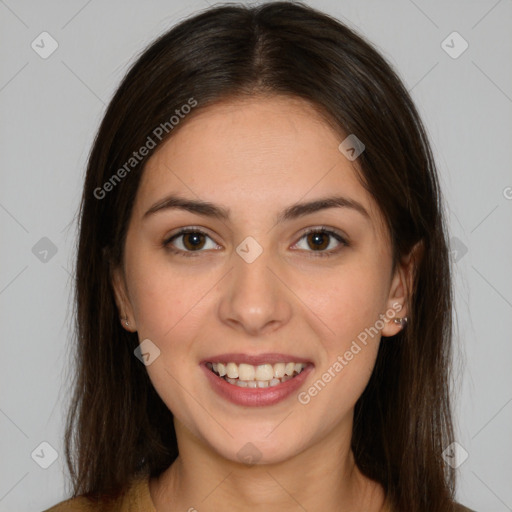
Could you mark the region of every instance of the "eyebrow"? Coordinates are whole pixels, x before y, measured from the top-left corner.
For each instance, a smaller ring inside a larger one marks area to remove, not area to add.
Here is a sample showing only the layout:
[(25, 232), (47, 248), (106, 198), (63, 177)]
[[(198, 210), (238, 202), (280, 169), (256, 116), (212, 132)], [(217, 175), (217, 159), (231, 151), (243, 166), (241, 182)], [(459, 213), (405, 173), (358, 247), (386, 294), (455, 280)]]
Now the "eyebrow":
[[(360, 202), (350, 198), (341, 196), (328, 196), (330, 197), (321, 198), (308, 202), (299, 203), (289, 206), (277, 216), (276, 223), (280, 223), (292, 220), (327, 209), (334, 208), (348, 208), (358, 212), (368, 220), (370, 220), (370, 215)], [(187, 199), (177, 195), (171, 194), (156, 203), (147, 210), (143, 217), (145, 219), (159, 212), (175, 209), (187, 211), (200, 215), (224, 221), (230, 220), (230, 209), (206, 201)]]

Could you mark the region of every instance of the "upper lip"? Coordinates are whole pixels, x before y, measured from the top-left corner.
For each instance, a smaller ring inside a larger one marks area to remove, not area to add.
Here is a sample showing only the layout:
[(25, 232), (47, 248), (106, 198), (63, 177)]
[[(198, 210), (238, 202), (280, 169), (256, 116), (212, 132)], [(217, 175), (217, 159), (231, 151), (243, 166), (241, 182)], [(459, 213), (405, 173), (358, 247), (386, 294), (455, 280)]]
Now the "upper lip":
[(201, 361), (203, 364), (208, 362), (215, 363), (227, 363), (232, 362), (236, 364), (242, 364), (240, 363), (250, 364), (255, 366), (268, 363), (269, 364), (293, 362), (298, 363), (310, 363), (310, 361), (304, 358), (295, 355), (278, 353), (266, 353), (254, 355), (239, 353), (227, 353), (216, 355), (206, 358)]

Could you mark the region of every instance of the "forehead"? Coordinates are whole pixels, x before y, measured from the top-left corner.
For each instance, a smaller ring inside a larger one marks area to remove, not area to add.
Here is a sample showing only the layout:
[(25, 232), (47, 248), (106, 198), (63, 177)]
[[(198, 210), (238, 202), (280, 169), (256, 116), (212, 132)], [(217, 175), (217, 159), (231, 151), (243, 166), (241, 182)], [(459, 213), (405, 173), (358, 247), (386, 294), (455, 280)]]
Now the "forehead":
[(380, 214), (372, 198), (357, 178), (354, 162), (349, 161), (339, 150), (338, 146), (345, 136), (333, 128), (311, 104), (302, 99), (283, 96), (255, 97), (220, 102), (199, 110), (184, 120), (180, 129), (158, 148), (146, 165), (137, 196), (137, 207), (147, 208), (166, 193), (177, 192), (188, 197), (224, 204), (239, 218), (274, 213), (293, 203), (336, 194), (349, 197), (363, 204), (375, 221), (379, 222)]

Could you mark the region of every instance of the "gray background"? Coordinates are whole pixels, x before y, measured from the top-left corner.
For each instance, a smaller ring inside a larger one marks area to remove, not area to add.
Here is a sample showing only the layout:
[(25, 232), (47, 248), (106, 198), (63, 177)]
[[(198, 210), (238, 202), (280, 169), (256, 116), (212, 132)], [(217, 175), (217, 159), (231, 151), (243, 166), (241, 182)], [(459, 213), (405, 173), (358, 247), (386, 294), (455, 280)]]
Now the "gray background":
[[(65, 406), (68, 396), (69, 350), (75, 222), (87, 156), (105, 106), (135, 55), (158, 35), (189, 14), (207, 6), (207, 1), (161, 0), (145, 1), (30, 1), (0, 0), (0, 131), (0, 225), (1, 229), (0, 280), (1, 368), (0, 377), (0, 511), (39, 511), (67, 497), (62, 441)], [(455, 384), (457, 440), (469, 456), (459, 467), (458, 500), (480, 512), (512, 512), (512, 345), (511, 341), (512, 317), (512, 0), (451, 1), (401, 0), (388, 1), (316, 0), (307, 2), (343, 20), (375, 43), (398, 71), (412, 95), (427, 126), (439, 168), (447, 206), (455, 270), (457, 325)], [(38, 36), (45, 30), (58, 42), (58, 49), (45, 60), (31, 48), (32, 41), (48, 50), (51, 42)], [(48, 442), (57, 453), (57, 459), (46, 470), (38, 465), (51, 462), (51, 449), (41, 443)], [(464, 41), (453, 36), (443, 41), (456, 30), (470, 46), (460, 55)]]

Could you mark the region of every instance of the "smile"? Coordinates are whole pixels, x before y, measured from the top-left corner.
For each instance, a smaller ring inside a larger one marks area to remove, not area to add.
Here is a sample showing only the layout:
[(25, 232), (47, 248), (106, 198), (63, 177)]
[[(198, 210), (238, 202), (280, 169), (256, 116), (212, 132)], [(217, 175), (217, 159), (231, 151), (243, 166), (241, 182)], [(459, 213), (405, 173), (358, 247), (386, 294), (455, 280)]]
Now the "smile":
[(221, 363), (215, 363), (207, 362), (206, 365), (210, 370), (230, 384), (244, 388), (260, 388), (273, 387), (285, 382), (295, 377), (301, 373), (307, 365), (303, 363), (288, 362), (286, 363), (282, 362), (273, 364), (267, 363), (266, 364), (254, 365), (242, 363), (239, 365), (233, 362)]
[(252, 407), (271, 406), (283, 401), (298, 392), (314, 369), (314, 364), (296, 356), (281, 354), (268, 354), (252, 355), (231, 353), (220, 355), (204, 360), (200, 365), (211, 388), (219, 397), (239, 406)]

